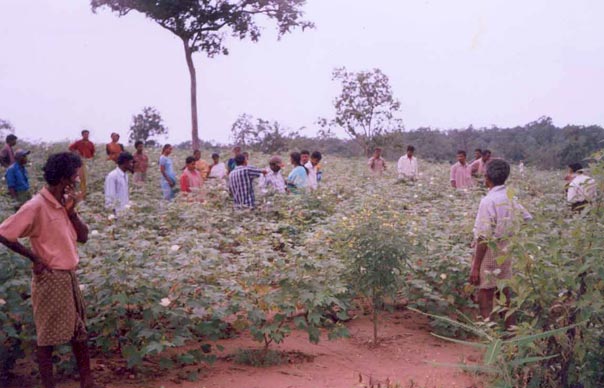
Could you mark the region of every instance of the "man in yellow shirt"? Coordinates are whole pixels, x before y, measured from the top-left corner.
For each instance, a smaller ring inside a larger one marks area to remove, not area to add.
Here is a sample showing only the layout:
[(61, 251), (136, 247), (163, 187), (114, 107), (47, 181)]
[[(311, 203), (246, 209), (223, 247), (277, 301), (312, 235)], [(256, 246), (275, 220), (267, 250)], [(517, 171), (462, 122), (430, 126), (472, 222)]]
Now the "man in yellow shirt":
[(194, 151), (193, 156), (195, 160), (195, 167), (199, 172), (203, 180), (205, 181), (208, 177), (210, 170), (209, 164), (201, 158), (201, 151), (197, 149), (195, 150)]

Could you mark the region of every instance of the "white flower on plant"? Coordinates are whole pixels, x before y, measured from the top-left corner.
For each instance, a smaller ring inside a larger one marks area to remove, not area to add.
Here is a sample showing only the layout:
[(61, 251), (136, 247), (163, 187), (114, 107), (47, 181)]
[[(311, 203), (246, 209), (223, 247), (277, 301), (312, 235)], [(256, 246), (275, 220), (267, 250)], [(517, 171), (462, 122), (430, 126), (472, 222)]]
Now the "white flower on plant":
[(447, 279), (447, 275), (445, 273), (441, 273), (443, 274), (440, 274), (440, 278), (443, 280), (446, 280)]
[(171, 301), (170, 299), (166, 297), (167, 298), (162, 298), (159, 304), (164, 307), (168, 307), (170, 305)]
[(501, 273), (501, 269), (497, 268), (493, 270), (493, 274), (497, 276), (498, 275)]
[(455, 197), (451, 194), (450, 193), (448, 197), (450, 198), (452, 198)]
[(345, 216), (343, 216), (342, 219), (344, 221), (348, 220), (349, 219)]
[(7, 303), (4, 299), (0, 299), (0, 306), (2, 306), (6, 304)]
[(420, 183), (419, 182), (418, 187), (422, 187), (422, 184)]
[(418, 195), (416, 194), (415, 193), (414, 198), (418, 198)]
[(360, 273), (364, 273), (362, 274), (366, 273), (366, 268), (362, 266), (360, 268)]
[(79, 288), (82, 292), (85, 288), (85, 285), (81, 284), (80, 283)]
[(91, 232), (91, 236), (95, 236), (99, 235), (99, 234), (98, 230), (92, 230)]
[(113, 220), (117, 217), (113, 214), (110, 214), (108, 217), (108, 220)]
[(534, 255), (530, 254), (529, 253), (529, 257), (531, 260), (535, 260), (535, 259)]
[(126, 209), (130, 209), (132, 207), (131, 204), (127, 204), (123, 207)]
[(172, 245), (170, 249), (175, 252), (179, 250), (180, 248), (180, 246), (175, 244), (176, 245)]
[(540, 247), (542, 246), (537, 246), (537, 247), (540, 252), (542, 248)]

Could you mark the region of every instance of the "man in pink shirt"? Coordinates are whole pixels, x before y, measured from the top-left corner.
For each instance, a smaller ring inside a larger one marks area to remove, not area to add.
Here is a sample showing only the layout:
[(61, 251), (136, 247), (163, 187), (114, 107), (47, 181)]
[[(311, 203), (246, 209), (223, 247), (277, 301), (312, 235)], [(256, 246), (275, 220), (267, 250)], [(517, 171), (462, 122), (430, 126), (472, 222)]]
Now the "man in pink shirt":
[(450, 173), (450, 179), (452, 187), (458, 189), (462, 189), (471, 187), (475, 184), (472, 178), (470, 165), (467, 164), (466, 157), (466, 152), (460, 149), (457, 153), (457, 158), (458, 162), (454, 164), (451, 168)]
[[(44, 178), (47, 184), (36, 196), (22, 206), (19, 211), (0, 224), (0, 242), (15, 252), (31, 260), (33, 264), (33, 277), (31, 285), (31, 295), (37, 338), (37, 356), (43, 388), (54, 388), (52, 356), (54, 346), (70, 342), (74, 353), (79, 371), (81, 388), (97, 387), (93, 381), (88, 350), (83, 301), (75, 273), (79, 260), (76, 243), (86, 243), (88, 236), (88, 227), (80, 218), (75, 208), (79, 197), (74, 190), (77, 186), (82, 162), (79, 156), (70, 152), (50, 155), (44, 167)], [(26, 247), (19, 242), (19, 238), (29, 238), (31, 249)]]
[[(474, 226), (474, 239), (476, 246), (471, 268), (470, 283), (477, 286), (479, 290), (478, 299), (481, 316), (485, 319), (490, 318), (493, 308), (493, 300), (497, 292), (501, 280), (511, 279), (513, 273), (512, 268), (512, 259), (507, 251), (507, 246), (510, 238), (516, 233), (522, 221), (530, 220), (532, 216), (518, 203), (508, 195), (505, 183), (510, 173), (510, 166), (506, 161), (499, 159), (494, 159), (487, 165), (485, 181), (489, 191), (480, 203)], [(510, 294), (510, 289), (504, 285), (503, 292), (506, 297), (506, 304), (509, 308)], [(509, 316), (506, 320), (506, 329), (513, 323), (513, 317)]]
[(491, 151), (487, 149), (482, 151), (482, 157), (476, 160), (470, 164), (471, 171), (473, 176), (478, 177), (484, 177), (486, 173), (486, 164), (490, 161), (491, 157)]

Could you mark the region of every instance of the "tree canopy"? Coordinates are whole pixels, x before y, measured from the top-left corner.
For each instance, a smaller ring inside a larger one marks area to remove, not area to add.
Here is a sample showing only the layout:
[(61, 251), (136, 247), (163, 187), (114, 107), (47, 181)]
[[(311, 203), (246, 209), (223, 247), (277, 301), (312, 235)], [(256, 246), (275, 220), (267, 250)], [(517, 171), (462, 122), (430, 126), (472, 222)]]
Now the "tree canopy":
[(129, 142), (134, 143), (135, 141), (140, 140), (146, 143), (153, 140), (156, 136), (168, 134), (168, 128), (164, 125), (163, 120), (158, 110), (152, 107), (143, 107), (142, 113), (132, 116), (132, 123), (129, 130)]
[(191, 54), (204, 51), (209, 58), (219, 54), (229, 54), (225, 42), (229, 35), (239, 39), (250, 39), (257, 42), (261, 35), (261, 29), (258, 23), (261, 16), (276, 22), (279, 37), (297, 28), (305, 29), (313, 26), (312, 22), (304, 21), (302, 8), (307, 0), (91, 0), (91, 5), (94, 12), (100, 8), (106, 7), (120, 16), (124, 16), (133, 11), (140, 12), (177, 36), (182, 40), (191, 81), (192, 144), (194, 148), (199, 146), (196, 85), (196, 72)]
[(341, 91), (334, 101), (335, 113), (335, 118), (330, 121), (321, 118), (318, 123), (323, 127), (336, 126), (342, 128), (347, 134), (361, 145), (367, 154), (372, 147), (377, 145), (376, 140), (385, 134), (402, 128), (402, 122), (396, 115), (400, 109), (400, 103), (394, 96), (387, 76), (379, 68), (369, 71), (349, 72), (344, 67), (334, 69), (332, 79), (341, 82)]

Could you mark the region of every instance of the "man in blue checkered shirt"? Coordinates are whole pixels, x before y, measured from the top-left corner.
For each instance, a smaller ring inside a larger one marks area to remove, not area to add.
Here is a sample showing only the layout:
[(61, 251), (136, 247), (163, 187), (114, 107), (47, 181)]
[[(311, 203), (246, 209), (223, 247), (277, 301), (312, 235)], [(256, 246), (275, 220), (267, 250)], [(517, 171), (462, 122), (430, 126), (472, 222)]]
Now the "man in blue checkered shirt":
[(228, 175), (229, 182), (229, 186), (233, 199), (235, 208), (255, 208), (255, 198), (253, 184), (253, 179), (257, 178), (266, 173), (267, 171), (247, 166), (247, 162), (245, 157), (242, 153), (235, 157), (236, 168)]

